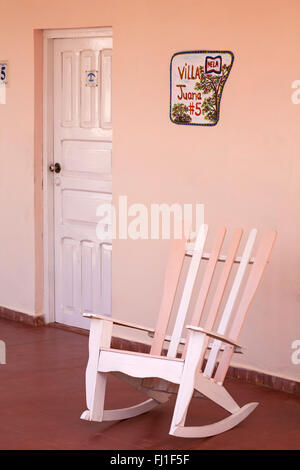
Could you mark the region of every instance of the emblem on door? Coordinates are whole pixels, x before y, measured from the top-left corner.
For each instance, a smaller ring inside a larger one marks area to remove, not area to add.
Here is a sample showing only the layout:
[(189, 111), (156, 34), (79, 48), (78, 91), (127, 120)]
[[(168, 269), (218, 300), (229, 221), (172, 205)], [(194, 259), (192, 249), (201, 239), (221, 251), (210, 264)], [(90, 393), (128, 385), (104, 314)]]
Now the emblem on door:
[(86, 72), (86, 80), (85, 85), (91, 87), (97, 87), (98, 85), (98, 71), (96, 70), (89, 70), (87, 71)]

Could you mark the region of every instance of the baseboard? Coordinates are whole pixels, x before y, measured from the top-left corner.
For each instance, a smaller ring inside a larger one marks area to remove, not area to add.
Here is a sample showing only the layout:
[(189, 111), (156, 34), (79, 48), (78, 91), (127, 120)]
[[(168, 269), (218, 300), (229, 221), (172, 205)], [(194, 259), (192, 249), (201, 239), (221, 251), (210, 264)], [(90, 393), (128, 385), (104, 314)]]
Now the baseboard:
[[(264, 373), (257, 371), (239, 367), (230, 366), (227, 375), (227, 377), (241, 382), (254, 384), (270, 388), (271, 389), (288, 393), (300, 396), (300, 382)], [(45, 324), (44, 317), (41, 316), (35, 317), (22, 313), (0, 307), (0, 317), (22, 322), (34, 326), (40, 326)], [(112, 347), (117, 349), (147, 353), (149, 352), (150, 348), (149, 344), (131, 341), (127, 339), (116, 337), (112, 337)], [(89, 331), (84, 329), (69, 326), (58, 323), (51, 323), (46, 326), (62, 329), (71, 332), (88, 336)]]
[(21, 312), (4, 307), (0, 307), (0, 318), (2, 318), (18, 322), (32, 326), (36, 327), (37, 326), (41, 326), (45, 325), (45, 320), (43, 315), (33, 316), (32, 315)]
[(239, 367), (234, 366), (230, 366), (227, 375), (227, 377), (248, 383), (264, 386), (272, 389), (300, 396), (300, 382), (290, 379), (280, 377), (257, 371)]

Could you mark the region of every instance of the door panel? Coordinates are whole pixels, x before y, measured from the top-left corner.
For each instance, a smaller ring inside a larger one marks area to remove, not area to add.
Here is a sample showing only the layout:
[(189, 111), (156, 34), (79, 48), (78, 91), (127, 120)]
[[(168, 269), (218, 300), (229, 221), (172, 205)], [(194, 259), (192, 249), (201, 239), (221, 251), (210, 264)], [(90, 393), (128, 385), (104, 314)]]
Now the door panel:
[(61, 172), (53, 175), (54, 187), (55, 253), (55, 318), (57, 322), (88, 329), (89, 321), (81, 316), (83, 312), (111, 315), (111, 240), (99, 240), (95, 234), (98, 221), (97, 210), (100, 203), (111, 203), (111, 169), (112, 147), (111, 102), (111, 78), (112, 38), (88, 38), (86, 39), (54, 39), (54, 162), (61, 164)]
[(111, 196), (103, 193), (82, 190), (80, 191), (72, 189), (67, 189), (62, 191), (62, 195), (61, 199), (62, 205), (62, 225), (74, 224), (81, 227), (84, 232), (84, 225), (89, 225), (96, 232), (96, 226), (99, 218), (96, 214), (97, 208), (100, 204), (106, 204), (111, 202)]
[(64, 169), (64, 174), (68, 176), (79, 176), (84, 177), (88, 174), (89, 177), (98, 179), (105, 176), (111, 177), (111, 142), (79, 141), (64, 140), (62, 143), (62, 161)]

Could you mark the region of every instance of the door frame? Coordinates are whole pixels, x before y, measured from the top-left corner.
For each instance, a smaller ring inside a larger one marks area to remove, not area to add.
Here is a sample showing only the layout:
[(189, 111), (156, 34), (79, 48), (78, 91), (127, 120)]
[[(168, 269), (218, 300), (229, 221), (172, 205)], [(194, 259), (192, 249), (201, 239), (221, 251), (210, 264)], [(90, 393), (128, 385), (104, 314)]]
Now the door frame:
[(53, 57), (53, 49), (54, 39), (101, 37), (113, 37), (112, 27), (98, 27), (96, 28), (68, 29), (54, 30), (44, 30), (43, 33), (43, 157), (43, 173), (42, 177), (43, 185), (43, 256), (44, 260), (43, 279), (43, 306), (46, 323), (51, 323), (55, 321), (55, 269), (54, 246), (54, 197), (53, 176), (48, 170), (49, 166), (53, 161), (53, 138), (54, 130), (53, 107), (54, 100), (53, 85), (53, 68), (54, 64)]

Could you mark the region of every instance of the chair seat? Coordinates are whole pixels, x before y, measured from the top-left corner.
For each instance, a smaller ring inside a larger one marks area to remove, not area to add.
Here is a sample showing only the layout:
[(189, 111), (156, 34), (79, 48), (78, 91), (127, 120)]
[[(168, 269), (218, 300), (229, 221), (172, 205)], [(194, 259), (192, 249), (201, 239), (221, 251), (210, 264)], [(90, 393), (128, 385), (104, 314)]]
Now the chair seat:
[(170, 358), (166, 356), (156, 356), (145, 353), (141, 353), (137, 352), (120, 350), (109, 348), (101, 348), (98, 363), (98, 372), (121, 372), (130, 376), (143, 378), (150, 377), (158, 377), (179, 385), (181, 378), (184, 364), (184, 360), (180, 358)]

